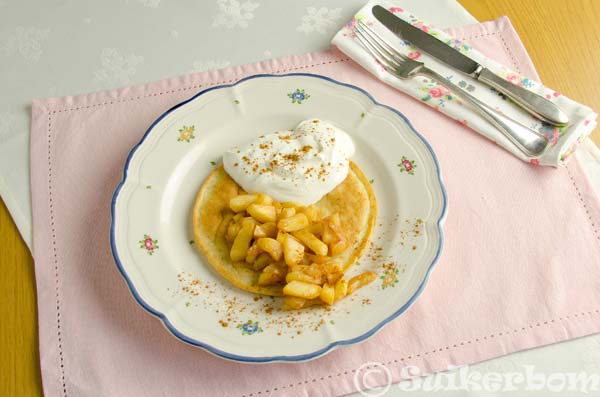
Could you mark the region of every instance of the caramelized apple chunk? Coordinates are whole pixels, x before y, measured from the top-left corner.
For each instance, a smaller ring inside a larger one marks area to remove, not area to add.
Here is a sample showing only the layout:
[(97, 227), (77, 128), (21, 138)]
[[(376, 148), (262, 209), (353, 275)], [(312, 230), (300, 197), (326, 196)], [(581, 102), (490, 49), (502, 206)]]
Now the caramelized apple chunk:
[(367, 271), (348, 280), (344, 278), (344, 268), (336, 260), (337, 255), (343, 254), (351, 245), (348, 236), (344, 236), (340, 214), (336, 213), (323, 214), (315, 205), (304, 206), (290, 202), (281, 203), (266, 194), (242, 192), (229, 200), (229, 207), (217, 232), (218, 238), (224, 238), (228, 245), (232, 262), (258, 272), (257, 284), (263, 286), (283, 284), (283, 308), (287, 310), (295, 310), (318, 304), (331, 305), (378, 278), (374, 272)]

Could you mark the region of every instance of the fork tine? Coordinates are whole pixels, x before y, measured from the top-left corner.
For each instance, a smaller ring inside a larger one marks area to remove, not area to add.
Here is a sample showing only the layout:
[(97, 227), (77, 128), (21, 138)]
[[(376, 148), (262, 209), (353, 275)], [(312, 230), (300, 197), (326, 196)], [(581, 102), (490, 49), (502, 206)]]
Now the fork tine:
[(398, 51), (386, 42), (386, 40), (378, 33), (367, 25), (361, 21), (357, 22), (363, 30), (367, 34), (374, 40), (382, 47), (384, 48), (391, 58), (392, 57), (397, 63), (401, 63), (404, 60), (408, 59), (408, 57)]
[(360, 42), (371, 54), (377, 60), (387, 69), (391, 69), (395, 68), (400, 67), (400, 64), (393, 58), (389, 52), (379, 45), (376, 40), (369, 36), (360, 25), (356, 25), (356, 36)]
[(383, 66), (387, 69), (391, 67), (388, 62), (377, 50), (364, 36), (362, 32), (356, 29), (356, 37), (360, 43), (371, 56)]

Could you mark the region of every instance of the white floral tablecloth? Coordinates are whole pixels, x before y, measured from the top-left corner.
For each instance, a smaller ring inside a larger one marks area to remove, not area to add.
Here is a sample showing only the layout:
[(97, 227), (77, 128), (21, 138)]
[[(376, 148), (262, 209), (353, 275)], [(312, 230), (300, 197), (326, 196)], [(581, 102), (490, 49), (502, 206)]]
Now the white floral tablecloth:
[[(26, 243), (31, 247), (31, 214), (29, 180), (29, 141), (30, 105), (33, 98), (65, 96), (151, 81), (192, 71), (200, 71), (256, 61), (261, 59), (326, 49), (335, 31), (364, 4), (365, 0), (299, 0), (292, 2), (265, 0), (110, 0), (103, 1), (77, 0), (18, 1), (0, 0), (0, 184), (0, 194), (8, 207)], [(596, 335), (577, 340), (514, 354), (472, 366), (471, 371), (482, 373), (526, 372), (528, 364), (541, 374), (575, 372), (600, 373), (600, 336)], [(402, 5), (441, 27), (457, 26), (477, 22), (453, 0), (399, 0)], [(586, 162), (589, 175), (600, 186), (600, 155), (595, 145), (588, 140), (577, 155)], [(398, 387), (390, 387), (387, 395), (428, 395), (426, 391), (404, 392)], [(475, 395), (484, 393), (471, 390), (447, 392), (452, 395)], [(529, 391), (527, 395), (546, 395), (548, 391)]]

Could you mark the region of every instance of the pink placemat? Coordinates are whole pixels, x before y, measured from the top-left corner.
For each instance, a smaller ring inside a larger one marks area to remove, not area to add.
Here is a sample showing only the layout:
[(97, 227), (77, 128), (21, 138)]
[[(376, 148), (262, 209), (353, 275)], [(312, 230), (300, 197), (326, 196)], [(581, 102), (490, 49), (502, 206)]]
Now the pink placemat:
[[(476, 133), (379, 82), (334, 49), (326, 52), (308, 54), (205, 73), (194, 74), (145, 85), (79, 96), (34, 101), (31, 137), (31, 157), (34, 227), (34, 243), (40, 335), (40, 357), (44, 389), (46, 396), (219, 395), (239, 396), (341, 394), (356, 391), (353, 379), (358, 367), (367, 362), (382, 362), (398, 382), (403, 366), (414, 365), (427, 372), (445, 370), (450, 365), (467, 364), (600, 331), (600, 204), (576, 159), (557, 169), (540, 168), (522, 162)], [(232, 82), (251, 74), (300, 71), (322, 74), (366, 89), (380, 102), (401, 110), (428, 141), (438, 155), (449, 198), (449, 212), (445, 225), (445, 250), (422, 296), (410, 310), (365, 343), (337, 350), (322, 358), (307, 363), (251, 365), (226, 361), (175, 339), (157, 321), (134, 302), (113, 261), (109, 244), (110, 202), (114, 190), (120, 180), (125, 159), (152, 121), (168, 108), (207, 87)], [(526, 75), (537, 78), (534, 68), (508, 19), (504, 19), (450, 31), (492, 57)]]

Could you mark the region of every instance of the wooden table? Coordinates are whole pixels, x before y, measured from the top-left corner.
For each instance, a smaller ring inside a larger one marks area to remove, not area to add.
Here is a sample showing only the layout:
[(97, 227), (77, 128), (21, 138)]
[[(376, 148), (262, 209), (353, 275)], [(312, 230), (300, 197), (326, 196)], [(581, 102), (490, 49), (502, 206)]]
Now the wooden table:
[[(480, 21), (495, 19), (503, 15), (508, 15), (522, 39), (544, 83), (556, 90), (595, 109), (600, 110), (600, 14), (600, 0), (459, 0), (464, 7)], [(0, 301), (0, 316), (3, 322), (0, 328), (0, 394), (8, 396), (37, 396), (42, 394), (37, 341), (37, 320), (33, 260), (3, 203), (0, 207), (0, 261), (2, 272), (0, 287), (2, 294)], [(600, 128), (591, 135), (593, 140), (600, 145)]]

